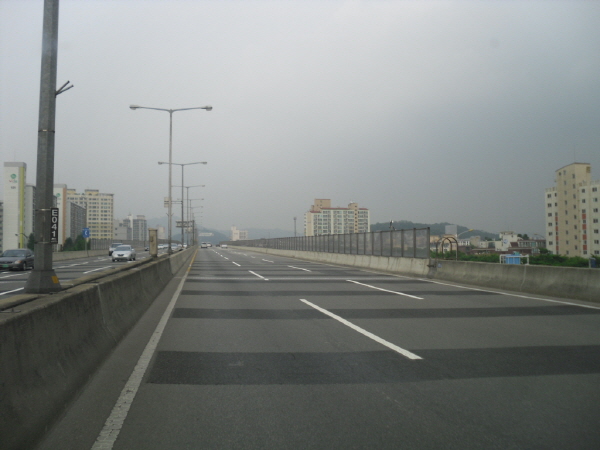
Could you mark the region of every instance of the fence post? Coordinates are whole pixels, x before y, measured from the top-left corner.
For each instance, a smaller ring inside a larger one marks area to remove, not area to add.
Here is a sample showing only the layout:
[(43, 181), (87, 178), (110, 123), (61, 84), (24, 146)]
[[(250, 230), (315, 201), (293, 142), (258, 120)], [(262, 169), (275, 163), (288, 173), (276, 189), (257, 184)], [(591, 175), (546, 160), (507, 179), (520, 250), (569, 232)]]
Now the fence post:
[(413, 258), (416, 258), (417, 248), (417, 243), (416, 228), (413, 228)]

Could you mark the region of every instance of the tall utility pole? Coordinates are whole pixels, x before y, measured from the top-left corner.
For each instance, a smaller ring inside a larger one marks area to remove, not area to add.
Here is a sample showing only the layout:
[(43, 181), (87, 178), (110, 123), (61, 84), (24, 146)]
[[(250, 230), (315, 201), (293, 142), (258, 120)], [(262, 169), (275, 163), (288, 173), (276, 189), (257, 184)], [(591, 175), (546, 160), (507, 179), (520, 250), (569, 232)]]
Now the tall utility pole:
[(35, 263), (34, 268), (27, 281), (24, 292), (31, 293), (48, 293), (60, 291), (61, 285), (52, 267), (52, 235), (51, 231), (53, 198), (56, 95), (61, 94), (66, 84), (56, 92), (59, 0), (45, 0), (44, 5), (40, 95), (38, 138), (36, 197), (37, 208), (35, 212)]

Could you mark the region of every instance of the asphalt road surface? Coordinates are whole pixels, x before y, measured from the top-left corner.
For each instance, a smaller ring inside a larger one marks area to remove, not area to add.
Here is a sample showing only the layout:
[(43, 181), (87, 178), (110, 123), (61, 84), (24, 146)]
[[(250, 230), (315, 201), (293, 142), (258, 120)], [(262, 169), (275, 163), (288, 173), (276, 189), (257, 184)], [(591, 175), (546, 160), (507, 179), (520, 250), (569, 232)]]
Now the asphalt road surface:
[[(53, 263), (53, 268), (61, 284), (102, 270), (119, 267), (128, 262), (113, 262), (106, 249), (106, 255), (71, 260), (57, 261)], [(0, 298), (3, 299), (16, 295), (24, 294), (24, 288), (27, 280), (32, 270), (22, 271), (12, 271), (4, 269), (0, 271)], [(139, 260), (149, 257), (149, 252), (138, 250), (136, 259)]]
[(229, 249), (201, 249), (189, 270), (180, 273), (116, 350), (38, 449), (112, 448), (117, 449), (573, 449), (600, 449), (600, 306), (579, 302), (497, 292), (365, 271)]

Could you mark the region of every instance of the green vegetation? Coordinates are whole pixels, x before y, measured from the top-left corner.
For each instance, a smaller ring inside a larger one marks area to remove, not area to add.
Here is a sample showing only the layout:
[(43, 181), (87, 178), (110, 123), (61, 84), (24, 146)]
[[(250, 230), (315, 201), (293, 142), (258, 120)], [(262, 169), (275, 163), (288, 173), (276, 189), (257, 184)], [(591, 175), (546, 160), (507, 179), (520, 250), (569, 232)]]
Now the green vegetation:
[(86, 250), (86, 242), (82, 235), (81, 234), (78, 236), (74, 242), (70, 237), (66, 239), (65, 243), (64, 243), (62, 251), (79, 251)]
[(34, 235), (32, 232), (29, 236), (27, 244), (27, 248), (31, 250), (32, 251), (34, 251), (35, 242)]
[[(530, 265), (541, 265), (567, 267), (576, 267), (585, 268), (589, 267), (589, 259), (580, 257), (570, 257), (559, 255), (553, 255), (546, 249), (541, 249), (540, 255), (530, 256), (529, 261)], [(498, 263), (500, 262), (500, 254), (496, 253), (473, 255), (469, 255), (462, 252), (458, 252), (458, 261), (464, 261)], [(456, 251), (442, 253), (430, 252), (430, 257), (438, 259), (456, 260)], [(600, 267), (600, 258), (595, 257), (597, 267)]]

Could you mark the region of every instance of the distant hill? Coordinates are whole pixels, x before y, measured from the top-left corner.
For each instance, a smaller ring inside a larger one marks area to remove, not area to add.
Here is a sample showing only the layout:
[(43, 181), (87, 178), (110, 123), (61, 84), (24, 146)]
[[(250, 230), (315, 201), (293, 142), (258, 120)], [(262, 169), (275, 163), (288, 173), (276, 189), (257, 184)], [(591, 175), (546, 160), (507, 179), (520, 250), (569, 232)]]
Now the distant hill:
[[(429, 227), (432, 235), (441, 235), (445, 234), (445, 229), (446, 225), (455, 225), (447, 222), (431, 224), (417, 223), (405, 220), (395, 221), (394, 219), (393, 225), (396, 230), (418, 228), (425, 228)], [(469, 228), (459, 225), (457, 225), (458, 234), (465, 238), (473, 236), (480, 236), (484, 238), (498, 239), (498, 233), (492, 233), (482, 230), (475, 230), (468, 232)], [(389, 221), (384, 223), (379, 223), (371, 224), (371, 231), (382, 231), (391, 229)]]

